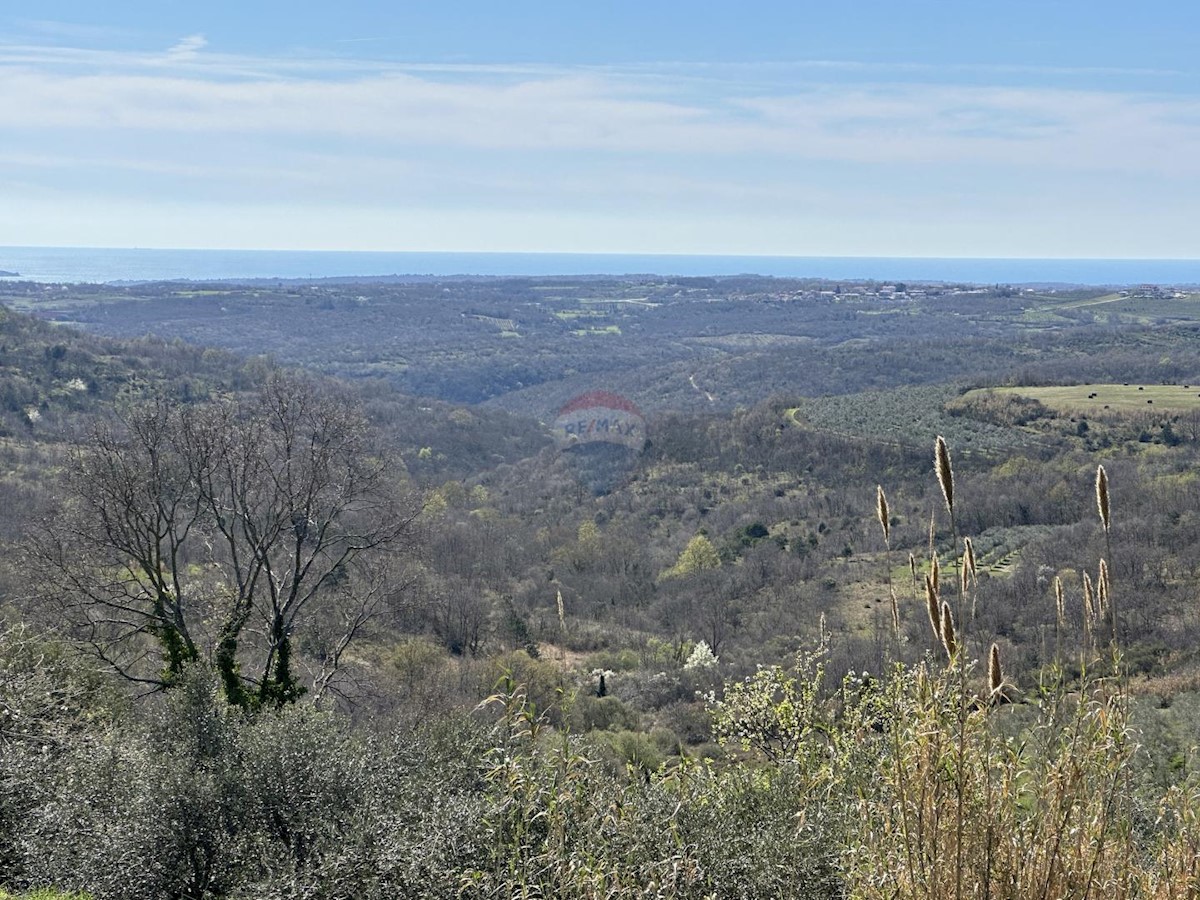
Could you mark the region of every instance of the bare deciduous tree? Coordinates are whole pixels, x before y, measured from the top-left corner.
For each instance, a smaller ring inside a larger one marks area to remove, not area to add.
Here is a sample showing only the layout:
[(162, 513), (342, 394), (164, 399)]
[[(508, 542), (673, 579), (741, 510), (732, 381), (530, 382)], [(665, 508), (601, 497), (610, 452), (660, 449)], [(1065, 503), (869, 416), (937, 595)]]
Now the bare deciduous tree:
[(306, 381), (274, 377), (255, 399), (179, 407), (159, 400), (131, 410), (116, 424), (99, 427), (69, 466), (62, 509), (32, 548), (41, 594), (62, 605), (75, 636), (116, 671), (151, 690), (168, 686), (190, 662), (205, 659), (215, 667), (232, 704), (285, 703), (305, 692), (293, 658), (297, 634), (312, 622), (313, 685), (326, 693), (350, 643), (395, 590), (385, 576), (417, 541), (421, 503), (369, 443), (367, 422), (355, 403)]

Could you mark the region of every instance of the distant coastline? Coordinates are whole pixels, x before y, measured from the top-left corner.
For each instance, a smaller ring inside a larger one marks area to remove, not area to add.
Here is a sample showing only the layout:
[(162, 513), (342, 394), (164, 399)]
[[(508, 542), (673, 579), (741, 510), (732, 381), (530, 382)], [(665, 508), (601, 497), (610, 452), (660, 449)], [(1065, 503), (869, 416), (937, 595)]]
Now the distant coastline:
[(754, 275), (797, 278), (1055, 286), (1078, 285), (1200, 285), (1200, 260), (888, 258), (868, 257), (701, 256), (630, 254), (278, 251), (179, 250), (0, 247), (0, 258), (6, 269), (0, 275), (38, 282), (97, 283), (175, 280), (200, 281), (265, 279), (294, 280), (385, 278), (400, 280), (450, 279), (457, 277), (580, 276), (657, 275), (683, 277)]

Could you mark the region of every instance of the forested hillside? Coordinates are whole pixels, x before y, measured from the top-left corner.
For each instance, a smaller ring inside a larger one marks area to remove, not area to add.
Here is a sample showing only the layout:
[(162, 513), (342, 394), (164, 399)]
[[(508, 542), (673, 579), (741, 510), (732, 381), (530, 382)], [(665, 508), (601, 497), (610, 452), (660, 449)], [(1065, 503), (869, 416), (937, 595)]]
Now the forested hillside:
[[(731, 279), (634, 279), (62, 287), (6, 283), (0, 323), (3, 537), (0, 589), (0, 889), (81, 891), (92, 897), (948, 897), (953, 896), (1192, 897), (1199, 888), (1200, 737), (1200, 360), (1197, 294)], [(599, 388), (629, 396), (645, 415), (645, 449), (607, 457), (552, 442), (553, 418), (570, 396)]]

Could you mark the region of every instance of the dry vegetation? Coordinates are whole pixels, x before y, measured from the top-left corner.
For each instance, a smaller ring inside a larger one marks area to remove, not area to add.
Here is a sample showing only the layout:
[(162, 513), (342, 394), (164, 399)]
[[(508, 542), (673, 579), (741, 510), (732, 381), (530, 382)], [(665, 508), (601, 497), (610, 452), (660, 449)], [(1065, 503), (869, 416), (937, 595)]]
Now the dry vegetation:
[[(1196, 648), (1200, 635), (1200, 479), (1186, 413), (1081, 424), (1081, 414), (1007, 391), (960, 395), (955, 368), (972, 348), (1000, 367), (999, 341), (928, 347), (922, 366), (965, 355), (928, 385), (888, 368), (912, 363), (884, 340), (859, 349), (833, 339), (853, 304), (832, 303), (811, 318), (830, 340), (726, 342), (750, 355), (705, 358), (670, 375), (689, 397), (713, 383), (750, 395), (765, 364), (855, 363), (855, 386), (876, 383), (878, 367), (907, 387), (759, 401), (731, 412), (650, 413), (651, 445), (594, 492), (586, 456), (550, 450), (536, 422), (397, 394), (379, 381), (329, 394), (347, 424), (345, 478), (359, 479), (396, 449), (404, 459), (387, 476), (400, 497), (420, 497), (419, 534), (347, 561), (311, 533), (323, 521), (342, 547), (391, 507), (282, 445), (321, 449), (316, 432), (254, 428), (263, 391), (282, 403), (306, 396), (267, 365), (157, 342), (101, 344), (8, 314), (0, 322), (12, 365), (4, 369), (5, 556), (0, 644), (0, 885), (11, 891), (82, 891), (99, 898), (336, 897), (1020, 898), (1195, 897), (1199, 891)], [(68, 534), (58, 546), (65, 582), (32, 577), (19, 552), (46, 507), (66, 511), (50, 521), (94, 538), (119, 510), (152, 557), (72, 552)], [(103, 605), (141, 616), (121, 637), (127, 670), (160, 692), (136, 702), (44, 601), (69, 604), (77, 630)], [(299, 510), (228, 492), (243, 465), (281, 473), (296, 465), (346, 504)], [(193, 427), (223, 410), (239, 424), (200, 461), (175, 432), (155, 452), (130, 457), (123, 442), (166, 395), (159, 419)], [(1137, 361), (1168, 346), (1191, 366), (1186, 334), (1137, 328), (1095, 339)], [(288, 561), (317, 557), (302, 615), (280, 619)], [(745, 334), (737, 299), (703, 305), (702, 328)], [(625, 337), (670, 312), (669, 284), (620, 326)], [(341, 295), (299, 291), (317, 312), (357, 321)], [(480, 287), (477, 313), (532, 329)], [(163, 501), (183, 503), (185, 533), (163, 534)], [(983, 298), (993, 316), (1022, 315), (1020, 297)], [(233, 648), (219, 639), (223, 619), (249, 608)], [(1031, 337), (1011, 353), (1039, 358), (1049, 345)], [(240, 572), (275, 573), (238, 596)], [(1057, 315), (1087, 316), (1107, 303), (1063, 307)], [(875, 318), (922, 319), (934, 304)], [(787, 309), (761, 310), (775, 335)], [(170, 655), (184, 627), (195, 651)], [(91, 433), (108, 441), (80, 452), (74, 442)], [(274, 663), (287, 648), (287, 691)], [(122, 477), (93, 481), (101, 462)], [(255, 543), (265, 521), (278, 541)]]

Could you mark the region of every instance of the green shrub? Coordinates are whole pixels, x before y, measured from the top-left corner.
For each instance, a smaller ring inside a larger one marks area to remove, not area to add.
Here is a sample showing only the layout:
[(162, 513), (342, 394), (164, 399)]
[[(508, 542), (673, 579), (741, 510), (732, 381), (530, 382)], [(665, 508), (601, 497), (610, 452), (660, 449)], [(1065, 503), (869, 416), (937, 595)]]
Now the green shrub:
[(596, 697), (589, 694), (577, 697), (571, 708), (571, 722), (573, 730), (579, 733), (585, 733), (596, 730), (632, 730), (639, 726), (640, 715), (615, 696)]

